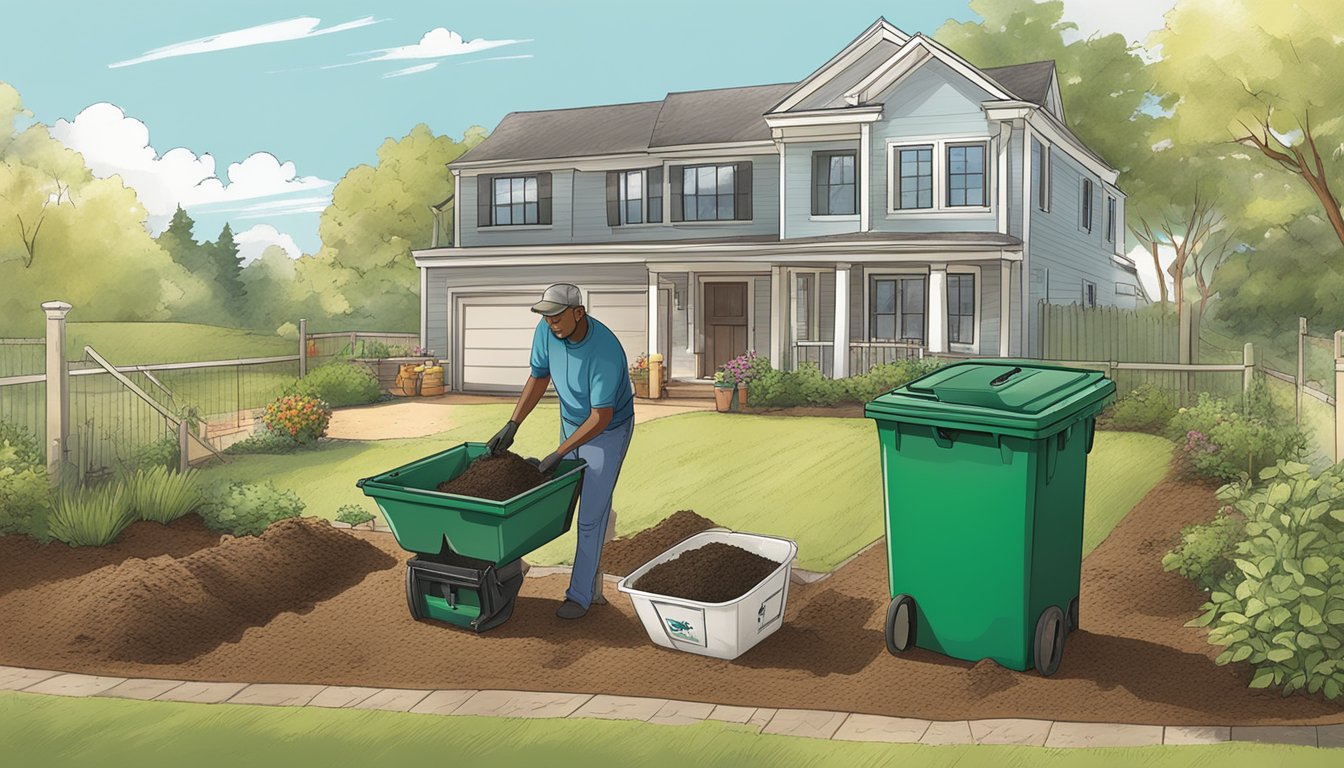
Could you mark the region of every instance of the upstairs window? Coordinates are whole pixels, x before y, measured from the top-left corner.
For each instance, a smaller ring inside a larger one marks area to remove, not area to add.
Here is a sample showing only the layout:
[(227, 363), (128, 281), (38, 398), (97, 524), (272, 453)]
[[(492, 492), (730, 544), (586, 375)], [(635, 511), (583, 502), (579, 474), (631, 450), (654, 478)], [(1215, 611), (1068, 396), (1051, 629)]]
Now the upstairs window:
[(606, 178), (607, 224), (612, 227), (634, 224), (662, 222), (662, 167), (656, 167), (651, 169), (608, 172)]
[(1038, 144), (1033, 138), (1033, 142), (1039, 149), (1039, 162), (1037, 172), (1037, 189), (1038, 195), (1037, 206), (1043, 212), (1050, 212), (1053, 172), (1053, 166), (1051, 162), (1051, 148), (1047, 145)]
[(483, 175), (478, 177), (477, 195), (478, 227), (508, 226), (551, 225), (551, 173), (540, 173), (527, 175), (507, 176), (495, 176)]
[(1081, 203), (1082, 229), (1087, 232), (1091, 233), (1093, 229), (1093, 184), (1091, 180), (1084, 178), (1082, 182), (1082, 198)]
[(896, 209), (927, 209), (933, 207), (933, 146), (915, 146), (899, 148), (897, 152), (897, 159), (899, 171), (896, 175), (896, 187), (894, 197)]
[(814, 152), (813, 160), (812, 215), (853, 215), (857, 213), (856, 151), (841, 151), (837, 152)]
[(986, 185), (986, 145), (982, 143), (973, 144), (951, 144), (946, 147), (947, 183), (946, 206), (951, 207), (986, 207), (987, 190)]
[(733, 163), (670, 167), (671, 210), (673, 222), (717, 221), (734, 220), (743, 221), (752, 220), (752, 162), (744, 161)]
[(1116, 236), (1116, 199), (1107, 195), (1106, 226), (1106, 238), (1109, 243), (1114, 243)]

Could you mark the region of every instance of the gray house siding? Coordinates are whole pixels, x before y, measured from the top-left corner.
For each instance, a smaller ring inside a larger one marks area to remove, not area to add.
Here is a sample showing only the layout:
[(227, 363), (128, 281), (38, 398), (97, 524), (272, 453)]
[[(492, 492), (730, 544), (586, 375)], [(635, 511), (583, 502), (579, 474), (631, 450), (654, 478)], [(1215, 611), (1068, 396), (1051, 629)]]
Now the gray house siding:
[(976, 287), (978, 293), (980, 326), (976, 341), (976, 350), (979, 355), (998, 356), (1000, 332), (1000, 288), (1001, 284), (1000, 263), (995, 261), (980, 264), (980, 272)]
[(787, 187), (785, 219), (782, 237), (806, 237), (859, 231), (857, 212), (850, 220), (821, 218), (813, 219), (812, 212), (813, 152), (835, 150), (851, 150), (858, 152), (859, 141), (791, 142), (785, 145), (786, 158), (784, 163)]
[(754, 280), (754, 334), (749, 350), (754, 350), (760, 355), (768, 356), (770, 348), (770, 277), (757, 277)]
[[(878, 231), (997, 231), (995, 208), (998, 196), (992, 189), (988, 196), (991, 207), (988, 212), (973, 214), (960, 211), (949, 213), (888, 213), (888, 201), (894, 169), (887, 154), (890, 143), (922, 143), (927, 139), (974, 139), (993, 138), (997, 131), (986, 118), (980, 104), (992, 97), (938, 61), (929, 61), (887, 93), (883, 120), (874, 123), (871, 135), (870, 221), (872, 229)], [(934, 174), (946, 174), (941, 158), (935, 158)], [(992, 171), (994, 164), (992, 147), (987, 163)]]
[[(552, 171), (552, 225), (516, 227), (479, 227), (477, 220), (477, 176), (462, 175), (459, 190), (461, 194), (461, 228), (462, 246), (528, 245), (572, 241), (572, 201), (572, 171), (566, 170)], [(516, 175), (527, 175), (527, 171), (519, 170)]]

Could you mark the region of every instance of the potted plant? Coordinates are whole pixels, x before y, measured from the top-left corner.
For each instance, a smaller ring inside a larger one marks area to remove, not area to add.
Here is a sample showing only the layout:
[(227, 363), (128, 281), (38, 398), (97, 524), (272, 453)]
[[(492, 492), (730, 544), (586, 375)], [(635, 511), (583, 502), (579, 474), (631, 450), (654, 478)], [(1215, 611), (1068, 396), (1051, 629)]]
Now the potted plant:
[(719, 369), (714, 376), (714, 390), (717, 412), (727, 412), (732, 409), (735, 380), (725, 369)]
[(634, 388), (634, 393), (636, 397), (645, 398), (649, 398), (649, 377), (648, 358), (647, 354), (641, 354), (629, 368), (630, 375)]
[(754, 373), (754, 367), (757, 357), (755, 351), (750, 351), (746, 354), (730, 359), (725, 365), (726, 378), (730, 378), (735, 385), (737, 393), (737, 403), (740, 408), (745, 408), (747, 404), (747, 397), (748, 385)]

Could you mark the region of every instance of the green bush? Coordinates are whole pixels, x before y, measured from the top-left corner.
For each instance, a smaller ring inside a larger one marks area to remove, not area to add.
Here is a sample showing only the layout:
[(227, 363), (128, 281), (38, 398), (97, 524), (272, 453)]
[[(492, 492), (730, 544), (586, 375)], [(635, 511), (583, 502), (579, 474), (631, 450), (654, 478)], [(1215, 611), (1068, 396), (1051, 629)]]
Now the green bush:
[(73, 546), (103, 546), (112, 542), (137, 518), (135, 512), (131, 507), (125, 483), (119, 478), (95, 487), (66, 488), (61, 491), (48, 522), (49, 536)]
[(322, 400), (306, 395), (289, 394), (283, 396), (266, 406), (262, 415), (263, 424), (270, 433), (286, 436), (300, 443), (310, 443), (324, 435), (332, 414), (331, 408)]
[(8, 444), (15, 452), (14, 462), (24, 465), (36, 465), (45, 466), (45, 455), (35, 435), (23, 427), (9, 422), (0, 421), (0, 445)]
[(1211, 522), (1185, 527), (1181, 533), (1181, 543), (1162, 558), (1164, 570), (1176, 571), (1205, 590), (1214, 589), (1233, 568), (1233, 555), (1236, 545), (1242, 540), (1244, 532), (1244, 520), (1234, 513), (1229, 514), (1230, 508), (1224, 507)]
[(348, 524), (353, 526), (362, 524), (372, 520), (376, 517), (359, 505), (347, 504), (340, 507), (335, 518), (336, 521)]
[(879, 396), (935, 370), (941, 366), (941, 362), (932, 358), (924, 358), (877, 365), (864, 374), (859, 374), (843, 380), (846, 400), (861, 403), (867, 403)]
[(765, 358), (757, 358), (752, 367), (752, 377), (748, 392), (749, 405), (759, 407), (830, 406), (843, 402), (866, 403), (880, 395), (932, 371), (941, 366), (942, 362), (932, 358), (902, 361), (875, 366), (867, 372), (846, 379), (836, 380), (824, 376), (816, 365), (810, 362), (802, 363), (797, 371), (789, 372), (773, 369)]
[(168, 436), (137, 449), (128, 463), (126, 470), (133, 473), (139, 470), (147, 470), (160, 467), (169, 470), (174, 470), (178, 468), (180, 458), (178, 440), (176, 436)]
[(301, 443), (285, 434), (278, 434), (267, 430), (263, 430), (225, 448), (222, 452), (226, 454), (287, 454), (310, 447), (316, 443)]
[(1159, 434), (1164, 432), (1176, 412), (1176, 407), (1170, 395), (1164, 390), (1149, 382), (1145, 382), (1119, 399), (1102, 414), (1102, 419), (1109, 428), (1122, 431), (1132, 431)]
[(1307, 445), (1306, 437), (1291, 419), (1279, 414), (1273, 405), (1253, 388), (1247, 408), (1242, 409), (1202, 392), (1195, 406), (1180, 409), (1171, 417), (1165, 435), (1179, 445), (1179, 458), (1205, 477), (1224, 481), (1256, 477), (1261, 469), (1272, 466), (1278, 459), (1296, 459), (1302, 457)]
[(1226, 647), (1216, 663), (1248, 662), (1256, 668), (1250, 688), (1282, 687), (1285, 696), (1302, 689), (1336, 699), (1344, 689), (1344, 464), (1336, 465), (1314, 478), (1305, 464), (1281, 461), (1258, 472), (1262, 484), (1234, 483), (1218, 491), (1218, 499), (1227, 503), (1246, 518), (1244, 539), (1236, 545), (1233, 569), (1202, 607), (1205, 612), (1188, 626), (1210, 626), (1209, 642)]
[(133, 474), (127, 481), (127, 491), (130, 506), (139, 519), (167, 524), (198, 508), (205, 498), (195, 469), (182, 474), (162, 466), (156, 466), (150, 469), (142, 469)]
[(33, 460), (34, 453), (25, 446), (15, 446), (7, 435), (0, 438), (0, 534), (26, 534), (41, 538), (46, 535), (46, 522), (50, 504), (48, 480), (44, 464)]
[(306, 506), (292, 491), (277, 489), (272, 483), (250, 484), (235, 481), (209, 489), (206, 502), (198, 508), (198, 514), (209, 528), (239, 536), (260, 534), (271, 524), (279, 520), (299, 516)]
[(366, 368), (358, 364), (338, 360), (313, 368), (305, 377), (296, 379), (283, 390), (285, 395), (303, 395), (322, 400), (332, 407), (339, 407), (377, 402), (382, 397), (377, 377)]

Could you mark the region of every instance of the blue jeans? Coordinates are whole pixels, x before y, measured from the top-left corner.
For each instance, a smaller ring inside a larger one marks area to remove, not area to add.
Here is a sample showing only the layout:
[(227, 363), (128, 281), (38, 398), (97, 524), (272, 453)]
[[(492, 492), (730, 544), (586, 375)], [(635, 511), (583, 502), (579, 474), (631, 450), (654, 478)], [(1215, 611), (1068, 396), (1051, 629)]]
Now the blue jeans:
[[(589, 607), (598, 589), (598, 581), (601, 577), (599, 565), (607, 528), (612, 516), (612, 498), (615, 485), (633, 433), (634, 419), (630, 418), (622, 425), (604, 432), (568, 454), (565, 458), (579, 458), (587, 462), (581, 489), (577, 515), (577, 543), (570, 584), (565, 597), (585, 607)], [(561, 441), (567, 439), (578, 428), (567, 424), (561, 420)]]

